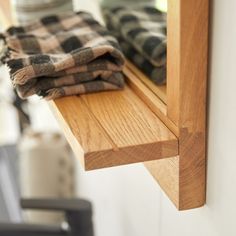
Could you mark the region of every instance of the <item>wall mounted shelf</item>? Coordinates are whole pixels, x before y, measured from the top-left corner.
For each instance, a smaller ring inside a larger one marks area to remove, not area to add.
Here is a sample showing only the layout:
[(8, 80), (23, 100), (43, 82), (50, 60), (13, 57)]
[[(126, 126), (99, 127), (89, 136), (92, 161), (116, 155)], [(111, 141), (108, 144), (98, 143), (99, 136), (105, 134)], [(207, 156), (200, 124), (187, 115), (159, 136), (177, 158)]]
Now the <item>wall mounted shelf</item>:
[[(50, 102), (51, 107), (76, 155), (81, 159), (85, 169), (90, 170), (100, 168), (140, 162), (145, 162), (144, 164), (171, 200), (179, 210), (184, 210), (199, 207), (205, 204), (206, 160), (205, 150), (206, 116), (207, 55), (208, 49), (208, 10), (209, 0), (168, 0), (167, 45), (167, 86), (156, 87), (131, 63), (127, 61), (124, 73), (127, 78), (127, 86), (123, 91), (107, 92), (78, 96), (65, 97)], [(4, 11), (10, 22), (9, 8), (5, 7)], [(6, 6), (7, 1), (1, 1), (2, 5)]]
[(88, 170), (147, 161), (170, 157), (174, 155), (178, 155), (178, 142), (175, 136), (159, 119), (133, 91), (127, 86), (123, 91), (104, 92), (97, 94), (93, 94), (63, 98), (51, 102), (54, 111), (56, 116), (62, 125), (66, 136), (76, 155), (81, 158), (84, 168)]

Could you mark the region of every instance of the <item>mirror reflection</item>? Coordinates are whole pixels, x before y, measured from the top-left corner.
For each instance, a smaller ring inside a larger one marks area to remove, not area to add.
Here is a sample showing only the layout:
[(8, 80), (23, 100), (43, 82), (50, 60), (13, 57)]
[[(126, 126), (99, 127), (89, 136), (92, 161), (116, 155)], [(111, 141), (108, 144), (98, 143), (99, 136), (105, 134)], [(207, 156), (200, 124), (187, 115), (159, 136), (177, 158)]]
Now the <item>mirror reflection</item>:
[[(166, 88), (166, 61), (167, 27), (166, 22), (167, 0), (120, 0), (99, 0), (83, 1), (47, 0), (38, 2), (26, 0), (13, 0), (11, 3), (14, 15), (20, 27), (11, 29), (3, 35), (9, 50), (3, 60), (11, 69), (10, 73), (17, 91), (21, 98), (26, 98), (32, 95), (37, 94), (47, 99), (54, 99), (58, 97), (110, 90), (118, 90), (124, 88), (124, 79), (121, 72), (125, 61), (128, 68), (165, 102)], [(80, 50), (88, 48), (93, 51), (93, 57), (88, 57), (81, 63), (83, 56)], [(33, 66), (34, 73), (28, 74), (27, 66)], [(73, 13), (68, 15), (68, 11), (73, 11), (86, 11), (90, 13)], [(47, 63), (42, 60), (46, 55), (50, 55)], [(68, 57), (68, 53), (73, 57), (73, 62)], [(20, 57), (21, 65), (17, 64)], [(94, 64), (100, 63), (98, 68)], [(26, 22), (29, 26), (23, 27)], [(31, 20), (39, 20), (35, 23)], [(82, 71), (85, 65), (87, 69)]]
[[(147, 1), (137, 0), (122, 1), (110, 0), (104, 0), (100, 2), (100, 7), (105, 24), (109, 30), (117, 39), (123, 52), (128, 60), (130, 62), (140, 71), (145, 75), (145, 78), (141, 78), (143, 82), (148, 84), (151, 89), (159, 95), (165, 103), (165, 98), (161, 95), (167, 91), (165, 91), (166, 77), (166, 53), (167, 35), (166, 24), (167, 0), (159, 0), (155, 1), (151, 0)], [(153, 84), (148, 83), (147, 79), (153, 82)], [(155, 83), (156, 88), (152, 88)]]

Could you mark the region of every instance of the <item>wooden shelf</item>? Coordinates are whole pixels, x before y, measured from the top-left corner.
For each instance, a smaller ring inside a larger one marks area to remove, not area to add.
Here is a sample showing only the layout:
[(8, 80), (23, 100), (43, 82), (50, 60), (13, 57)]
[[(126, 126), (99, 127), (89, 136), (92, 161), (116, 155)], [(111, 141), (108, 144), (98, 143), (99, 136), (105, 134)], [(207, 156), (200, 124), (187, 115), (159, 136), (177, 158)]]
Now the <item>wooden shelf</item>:
[(61, 124), (67, 138), (77, 156), (81, 159), (85, 169), (89, 170), (126, 164), (160, 159), (178, 155), (178, 142), (175, 136), (146, 105), (127, 85), (124, 90), (120, 91), (104, 92), (95, 94), (91, 94), (61, 98), (51, 102), (52, 107), (55, 114)]

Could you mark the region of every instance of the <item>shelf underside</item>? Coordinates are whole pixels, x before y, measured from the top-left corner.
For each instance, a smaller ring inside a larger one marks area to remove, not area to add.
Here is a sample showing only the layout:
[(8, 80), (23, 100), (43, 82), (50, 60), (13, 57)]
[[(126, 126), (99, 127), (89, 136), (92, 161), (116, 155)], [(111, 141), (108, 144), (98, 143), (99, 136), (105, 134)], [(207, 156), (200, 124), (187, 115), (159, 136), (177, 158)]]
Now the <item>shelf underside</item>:
[(82, 161), (85, 169), (89, 170), (120, 165), (160, 159), (178, 155), (178, 143), (177, 139), (172, 133), (135, 93), (127, 84), (124, 90), (118, 91), (104, 92), (79, 96), (65, 97), (51, 102), (54, 111), (65, 132), (65, 134), (75, 153)]

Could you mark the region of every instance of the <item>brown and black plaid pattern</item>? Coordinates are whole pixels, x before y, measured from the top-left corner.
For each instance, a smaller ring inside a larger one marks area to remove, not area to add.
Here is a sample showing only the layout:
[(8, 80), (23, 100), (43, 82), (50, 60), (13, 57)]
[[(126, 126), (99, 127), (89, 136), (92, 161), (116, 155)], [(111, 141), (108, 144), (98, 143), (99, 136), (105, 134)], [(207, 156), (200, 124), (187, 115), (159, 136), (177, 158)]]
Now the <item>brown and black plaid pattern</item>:
[(139, 6), (135, 8), (123, 7), (116, 7), (103, 9), (104, 18), (108, 28), (118, 40), (125, 55), (130, 60), (139, 68), (154, 82), (159, 85), (166, 83), (166, 13), (159, 12), (156, 8), (147, 6)]
[(52, 99), (63, 96), (110, 90), (122, 89), (124, 85), (124, 79), (121, 72), (124, 64), (124, 57), (115, 38), (88, 13), (84, 12), (70, 13), (62, 15), (54, 15), (42, 18), (41, 20), (23, 27), (10, 27), (2, 37), (5, 41), (8, 51), (1, 59), (10, 67), (10, 73), (14, 84), (20, 96), (25, 98), (35, 93), (48, 99)]

